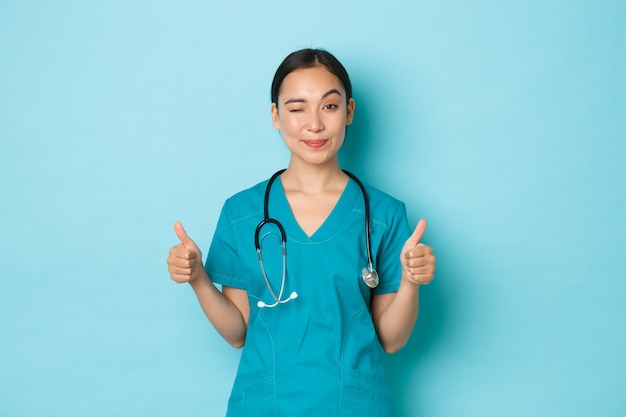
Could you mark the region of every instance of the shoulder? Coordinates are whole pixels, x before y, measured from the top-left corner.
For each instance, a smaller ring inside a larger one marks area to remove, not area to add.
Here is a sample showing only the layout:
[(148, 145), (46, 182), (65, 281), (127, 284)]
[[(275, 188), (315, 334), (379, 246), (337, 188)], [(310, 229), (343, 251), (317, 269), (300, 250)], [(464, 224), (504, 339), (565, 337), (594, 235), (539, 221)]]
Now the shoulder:
[(253, 217), (260, 213), (262, 216), (263, 208), (264, 195), (268, 183), (267, 179), (248, 188), (238, 192), (226, 199), (223, 208), (223, 214), (227, 215), (231, 221), (236, 222), (246, 218)]
[(396, 206), (403, 203), (402, 201), (395, 197), (383, 191), (378, 188), (366, 183), (365, 182), (364, 186), (368, 195), (373, 203), (379, 203), (383, 205), (389, 205)]
[(369, 201), (370, 223), (373, 230), (380, 230), (385, 234), (390, 233), (394, 234), (397, 231), (407, 229), (408, 225), (407, 213), (405, 203), (397, 198), (375, 187), (368, 184), (364, 184), (365, 190)]
[(381, 215), (385, 217), (394, 215), (400, 211), (405, 212), (405, 206), (404, 202), (389, 194), (375, 187), (368, 184), (364, 184), (365, 189), (369, 200), (370, 209), (372, 216), (376, 217)]

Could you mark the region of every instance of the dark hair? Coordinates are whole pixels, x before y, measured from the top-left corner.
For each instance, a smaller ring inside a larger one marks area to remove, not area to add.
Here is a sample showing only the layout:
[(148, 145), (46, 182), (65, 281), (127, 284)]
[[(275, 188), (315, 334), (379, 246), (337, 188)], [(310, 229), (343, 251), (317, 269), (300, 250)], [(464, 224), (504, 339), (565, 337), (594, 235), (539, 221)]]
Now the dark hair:
[(346, 93), (346, 100), (352, 99), (352, 86), (347, 71), (337, 58), (327, 51), (322, 49), (311, 49), (307, 48), (293, 52), (285, 58), (276, 71), (271, 88), (271, 100), (278, 108), (278, 99), (279, 91), (285, 77), (290, 73), (299, 69), (311, 68), (320, 65), (324, 66), (333, 74), (337, 77), (342, 84)]

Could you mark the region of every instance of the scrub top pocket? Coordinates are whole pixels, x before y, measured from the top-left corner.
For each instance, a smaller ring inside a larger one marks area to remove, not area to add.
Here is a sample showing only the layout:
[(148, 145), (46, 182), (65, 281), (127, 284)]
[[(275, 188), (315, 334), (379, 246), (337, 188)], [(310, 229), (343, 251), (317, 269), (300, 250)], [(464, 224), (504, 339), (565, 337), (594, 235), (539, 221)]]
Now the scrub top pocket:
[(383, 378), (355, 370), (343, 370), (341, 394), (341, 417), (369, 417), (390, 417), (394, 415), (391, 395), (388, 386)]
[(263, 416), (275, 416), (276, 410), (275, 379), (273, 369), (266, 369), (264, 370), (249, 372), (238, 375), (228, 404), (228, 408), (227, 417), (252, 416), (252, 415)]

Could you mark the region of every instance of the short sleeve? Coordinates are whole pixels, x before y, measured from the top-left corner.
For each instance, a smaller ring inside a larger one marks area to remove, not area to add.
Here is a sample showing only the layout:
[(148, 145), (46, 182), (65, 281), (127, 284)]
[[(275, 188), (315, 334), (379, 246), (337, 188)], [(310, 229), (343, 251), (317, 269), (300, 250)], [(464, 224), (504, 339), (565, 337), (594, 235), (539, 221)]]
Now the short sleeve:
[(223, 285), (240, 289), (246, 289), (246, 283), (242, 273), (237, 246), (237, 240), (229, 214), (228, 205), (228, 200), (224, 205), (221, 212), (207, 257), (205, 264), (205, 268), (207, 273), (213, 282)]
[(373, 293), (377, 295), (382, 294), (397, 292), (401, 279), (401, 275), (402, 269), (400, 261), (400, 254), (404, 244), (410, 235), (405, 204), (400, 202), (392, 218), (387, 230), (379, 247), (376, 257), (376, 268), (380, 281), (378, 286), (374, 289)]

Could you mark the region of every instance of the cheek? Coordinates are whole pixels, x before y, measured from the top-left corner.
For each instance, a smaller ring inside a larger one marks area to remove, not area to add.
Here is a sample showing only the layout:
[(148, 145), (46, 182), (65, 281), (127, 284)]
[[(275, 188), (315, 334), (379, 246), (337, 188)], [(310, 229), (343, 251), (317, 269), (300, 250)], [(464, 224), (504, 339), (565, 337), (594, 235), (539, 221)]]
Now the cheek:
[(345, 113), (337, 113), (332, 115), (332, 117), (328, 119), (328, 124), (333, 126), (335, 130), (339, 130), (343, 129), (349, 124), (348, 115)]
[(333, 124), (332, 125), (333, 130), (338, 136), (345, 137), (346, 129), (347, 126), (345, 117), (340, 119), (341, 120), (335, 120)]
[(280, 123), (281, 127), (284, 132), (296, 132), (300, 130), (301, 124), (298, 119), (297, 117), (286, 116), (286, 117), (281, 118)]

